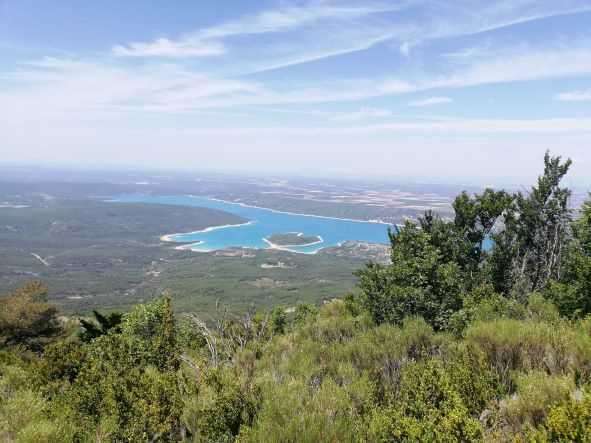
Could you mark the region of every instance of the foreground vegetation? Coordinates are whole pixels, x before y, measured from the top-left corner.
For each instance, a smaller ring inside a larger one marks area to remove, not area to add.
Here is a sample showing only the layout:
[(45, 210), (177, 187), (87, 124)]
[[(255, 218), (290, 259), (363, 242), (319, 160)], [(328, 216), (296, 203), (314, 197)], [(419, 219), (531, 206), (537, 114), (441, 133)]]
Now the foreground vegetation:
[(559, 186), (571, 163), (547, 156), (543, 175), (527, 195), (488, 190), (478, 195), (461, 194), (455, 201), (455, 220), (445, 221), (428, 212), (416, 225), (409, 223), (392, 235), (392, 265), (369, 264), (359, 272), (359, 293), (318, 306), (301, 304), (292, 311), (281, 308), (234, 317), (221, 311), (215, 322), (205, 323), (195, 314), (173, 317), (174, 297), (167, 294), (126, 314), (94, 315), (94, 319), (61, 318), (47, 301), (45, 287), (34, 282), (0, 300), (0, 439), (8, 441), (195, 441), (199, 442), (438, 441), (591, 441), (591, 278), (591, 200), (574, 216), (568, 206), (569, 191)]

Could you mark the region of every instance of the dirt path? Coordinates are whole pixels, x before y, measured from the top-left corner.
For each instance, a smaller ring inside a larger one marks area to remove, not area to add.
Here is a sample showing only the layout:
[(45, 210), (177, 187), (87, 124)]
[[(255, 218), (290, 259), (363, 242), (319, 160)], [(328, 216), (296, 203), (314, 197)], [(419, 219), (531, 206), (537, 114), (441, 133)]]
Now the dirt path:
[(44, 265), (47, 267), (51, 266), (50, 265), (47, 261), (37, 254), (35, 253), (31, 253), (31, 255), (37, 259)]

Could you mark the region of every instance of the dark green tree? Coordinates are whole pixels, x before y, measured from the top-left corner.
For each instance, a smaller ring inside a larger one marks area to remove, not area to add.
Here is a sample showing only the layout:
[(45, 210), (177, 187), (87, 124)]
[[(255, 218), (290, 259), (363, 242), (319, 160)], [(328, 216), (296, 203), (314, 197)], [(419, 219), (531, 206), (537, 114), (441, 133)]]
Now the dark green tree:
[(482, 193), (471, 196), (465, 192), (459, 195), (454, 201), (455, 217), (453, 221), (444, 220), (429, 210), (415, 223), (407, 222), (402, 228), (390, 233), (392, 264), (387, 266), (372, 263), (356, 274), (359, 278), (364, 302), (376, 322), (400, 323), (406, 315), (421, 315), (436, 329), (446, 328), (451, 316), (462, 307), (463, 294), (483, 282), (485, 278), (482, 268), (486, 254), (486, 245), (496, 224), (511, 204), (512, 198), (507, 192), (488, 189)]
[(450, 317), (462, 305), (463, 274), (458, 263), (444, 256), (441, 250), (432, 243), (432, 234), (408, 221), (397, 233), (390, 232), (392, 265), (383, 265), (371, 263), (355, 274), (360, 278), (359, 286), (363, 293), (363, 302), (377, 323), (400, 323), (405, 316), (420, 315), (436, 329), (442, 329), (446, 327)]
[(110, 331), (120, 332), (120, 326), (122, 321), (123, 315), (122, 313), (116, 312), (104, 315), (97, 311), (93, 310), (94, 321), (90, 320), (80, 319), (81, 326), (83, 329), (80, 335), (81, 340), (88, 342), (102, 335), (106, 334)]
[(591, 193), (588, 199), (582, 206), (580, 216), (574, 224), (574, 232), (580, 246), (582, 252), (587, 256), (591, 256)]
[(464, 191), (454, 200), (453, 207), (455, 212), (454, 225), (457, 232), (467, 243), (468, 250), (464, 259), (465, 265), (471, 274), (477, 273), (482, 263), (487, 244), (490, 246), (490, 236), (498, 222), (511, 206), (514, 197), (504, 191), (498, 191), (488, 188), (481, 194), (477, 194), (472, 197)]
[[(79, 423), (80, 441), (91, 437), (84, 432), (89, 432), (107, 441), (174, 441), (179, 438), (181, 429), (180, 422), (182, 404), (177, 377), (177, 371), (180, 365), (180, 352), (176, 340), (176, 331), (170, 297), (163, 297), (148, 304), (140, 305), (124, 317), (119, 334), (112, 330), (86, 344), (85, 358), (80, 366), (75, 368), (75, 378), (70, 389), (65, 393), (62, 402), (67, 405), (75, 423)], [(67, 375), (73, 372), (68, 368)]]
[(570, 159), (563, 162), (559, 156), (553, 157), (547, 152), (544, 158), (544, 173), (538, 178), (537, 185), (526, 195), (520, 192), (516, 194), (512, 206), (504, 214), (504, 229), (493, 237), (495, 244), (492, 261), (492, 272), (495, 288), (500, 292), (507, 294), (512, 291), (524, 297), (530, 292), (545, 288), (549, 281), (560, 279), (563, 268), (563, 255), (567, 249), (571, 234), (571, 211), (569, 204), (570, 190), (560, 186), (562, 180), (567, 173), (572, 163)]
[(287, 315), (283, 307), (277, 307), (271, 312), (271, 316), (270, 316), (272, 332), (274, 334), (283, 334), (287, 325)]
[(591, 313), (591, 198), (582, 206), (579, 218), (573, 224), (574, 241), (569, 246), (564, 262), (564, 272), (560, 280), (551, 284), (546, 292), (547, 296), (555, 303), (562, 314), (571, 317), (582, 317)]

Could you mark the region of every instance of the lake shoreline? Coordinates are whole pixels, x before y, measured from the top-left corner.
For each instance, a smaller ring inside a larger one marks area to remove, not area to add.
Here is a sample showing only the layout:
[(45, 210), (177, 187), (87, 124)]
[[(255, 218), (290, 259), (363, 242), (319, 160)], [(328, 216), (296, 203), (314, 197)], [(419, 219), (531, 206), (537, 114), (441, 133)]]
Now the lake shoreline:
[(202, 196), (191, 194), (187, 194), (188, 197), (195, 198), (202, 198), (223, 203), (238, 205), (244, 207), (265, 210), (276, 213), (289, 215), (309, 217), (319, 218), (324, 219), (345, 221), (352, 222), (365, 223), (382, 224), (388, 226), (393, 226), (393, 224), (377, 219), (366, 220), (360, 219), (343, 218), (313, 214), (308, 214), (274, 209), (266, 207), (258, 206), (240, 202), (236, 202), (212, 197)]
[[(215, 198), (188, 194), (176, 196), (160, 196), (140, 195), (121, 197), (113, 200), (185, 206), (199, 206), (223, 211), (243, 218), (238, 223), (209, 226), (201, 229), (182, 232), (168, 233), (160, 236), (160, 242), (176, 243), (175, 249), (199, 252), (216, 252), (237, 248), (255, 250), (273, 250), (304, 254), (314, 254), (348, 240), (382, 244), (387, 244), (386, 228), (394, 225), (378, 220), (359, 220), (311, 214), (304, 214), (273, 209)], [(291, 238), (287, 234), (303, 236), (303, 232), (310, 232), (309, 236), (301, 239)]]
[[(254, 223), (254, 221), (248, 221), (248, 222), (236, 224), (230, 224), (214, 226), (209, 227), (199, 230), (187, 232), (179, 233), (165, 234), (160, 237), (160, 241), (164, 242), (183, 243), (189, 243), (172, 239), (176, 236), (197, 234), (211, 232), (215, 230), (231, 228), (240, 227), (250, 225)], [(200, 242), (203, 243), (203, 241)]]

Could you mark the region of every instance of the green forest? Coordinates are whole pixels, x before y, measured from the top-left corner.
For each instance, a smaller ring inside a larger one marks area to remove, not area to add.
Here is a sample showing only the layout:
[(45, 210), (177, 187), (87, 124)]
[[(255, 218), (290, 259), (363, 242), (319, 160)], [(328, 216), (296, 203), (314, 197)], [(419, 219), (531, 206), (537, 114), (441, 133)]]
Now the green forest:
[(63, 315), (48, 301), (46, 286), (34, 281), (0, 298), (0, 442), (139, 442), (172, 441), (219, 442), (349, 442), (591, 441), (591, 196), (581, 209), (569, 207), (570, 190), (562, 184), (572, 162), (546, 154), (541, 175), (527, 193), (488, 189), (478, 194), (461, 193), (454, 201), (454, 219), (444, 219), (431, 212), (390, 232), (391, 264), (370, 263), (356, 272), (359, 287), (350, 294), (339, 294), (321, 306), (300, 303), (293, 311), (282, 307), (234, 315), (220, 306), (215, 321), (204, 322), (196, 305), (193, 313), (174, 314), (175, 293), (169, 293), (124, 313), (95, 313), (91, 319)]

